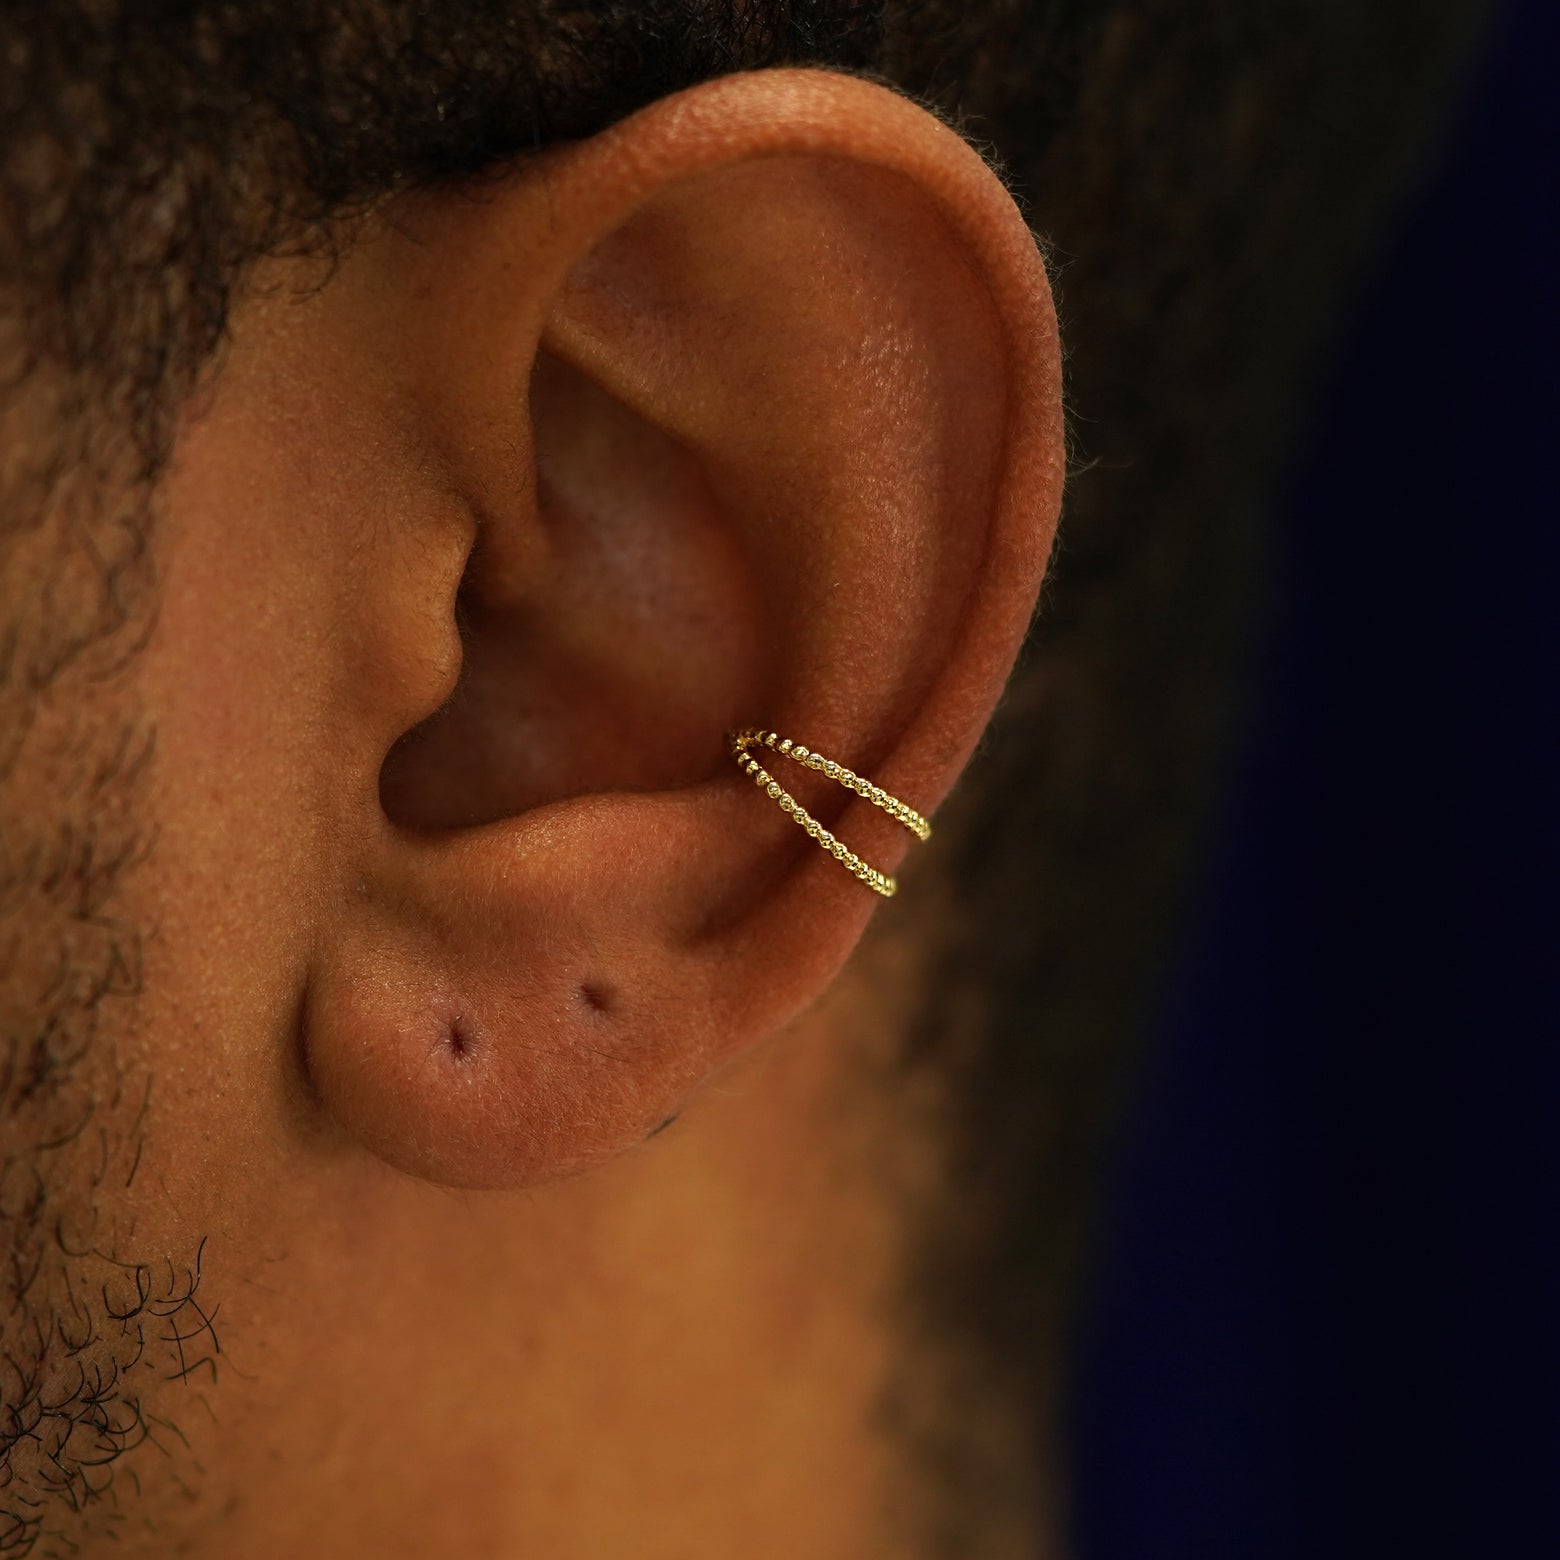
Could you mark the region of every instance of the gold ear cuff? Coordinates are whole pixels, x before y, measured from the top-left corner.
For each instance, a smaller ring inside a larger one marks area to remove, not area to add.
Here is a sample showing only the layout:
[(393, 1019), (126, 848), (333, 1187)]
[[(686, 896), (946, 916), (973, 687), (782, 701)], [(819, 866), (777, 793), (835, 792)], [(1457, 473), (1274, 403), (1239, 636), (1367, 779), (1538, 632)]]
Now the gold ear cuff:
[(738, 765), (801, 827), (855, 876), (885, 898), (895, 895), (897, 880), (867, 864), (807, 813), (751, 755), (752, 748), (766, 747), (820, 773), (850, 789), (893, 817), (923, 841), (931, 836), (930, 822), (908, 805), (840, 765), (771, 731), (753, 727), (728, 735), (729, 748)]

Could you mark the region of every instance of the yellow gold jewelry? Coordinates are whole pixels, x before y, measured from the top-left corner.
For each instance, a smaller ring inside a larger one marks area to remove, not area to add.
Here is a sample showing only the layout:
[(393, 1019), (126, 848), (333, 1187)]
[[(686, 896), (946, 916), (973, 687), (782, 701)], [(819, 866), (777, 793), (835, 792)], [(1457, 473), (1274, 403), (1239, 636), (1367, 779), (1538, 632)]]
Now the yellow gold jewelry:
[(859, 879), (885, 898), (893, 896), (897, 889), (896, 879), (868, 865), (806, 812), (750, 754), (753, 748), (767, 747), (842, 784), (880, 808), (911, 831), (921, 842), (930, 838), (931, 824), (917, 811), (851, 771), (788, 739), (761, 728), (750, 728), (728, 735), (729, 749), (741, 769), (802, 828)]

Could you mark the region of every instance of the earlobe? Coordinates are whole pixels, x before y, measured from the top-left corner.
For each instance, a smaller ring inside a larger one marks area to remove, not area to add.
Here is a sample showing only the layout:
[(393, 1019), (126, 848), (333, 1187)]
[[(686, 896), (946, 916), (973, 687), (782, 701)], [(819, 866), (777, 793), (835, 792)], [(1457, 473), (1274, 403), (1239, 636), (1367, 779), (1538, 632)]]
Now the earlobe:
[[(418, 664), (417, 634), (461, 636), (456, 690), (431, 719), (347, 733), (319, 785), (341, 871), (339, 896), (321, 909), (305, 1008), (305, 1066), (324, 1107), (361, 1145), (410, 1174), (469, 1188), (534, 1185), (598, 1162), (654, 1133), (709, 1076), (818, 996), (854, 946), (877, 899), (862, 868), (888, 876), (971, 752), (1023, 640), (1057, 514), (1062, 463), (1056, 333), (1042, 263), (1011, 201), (973, 152), (931, 116), (877, 86), (806, 71), (724, 79), (667, 101), (499, 183), (412, 197), (308, 305), (342, 347), (332, 395), (354, 399), (355, 420), (417, 427), (406, 479), (460, 492), (473, 518), (453, 599), (448, 559), (405, 543), (362, 559), (372, 616), (339, 601), (356, 666), (387, 680)], [(733, 769), (725, 737), (760, 720), (851, 767), (845, 787), (801, 765), (786, 809)], [(409, 694), (387, 686), (367, 707), (408, 709)], [(381, 407), (352, 386), (392, 383)], [(373, 376), (352, 373), (358, 350), (374, 356)]]

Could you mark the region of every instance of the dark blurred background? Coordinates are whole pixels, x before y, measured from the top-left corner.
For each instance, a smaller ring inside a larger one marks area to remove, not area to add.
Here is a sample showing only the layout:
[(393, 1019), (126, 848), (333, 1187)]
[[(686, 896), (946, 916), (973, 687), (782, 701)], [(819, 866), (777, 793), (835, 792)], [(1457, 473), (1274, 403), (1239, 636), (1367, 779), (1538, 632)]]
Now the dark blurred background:
[(1123, 1132), (1074, 1389), (1073, 1531), (1078, 1560), (1288, 1560), (1292, 1557), (1560, 1557), (1560, 930), (1560, 701), (1555, 694), (1560, 586), (1560, 307), (1560, 5), (1526, 0), (1497, 8), (1482, 58), (1366, 276), (1319, 383), (1299, 461), (1282, 499), (1278, 573), (1249, 716), (1142, 1090)]

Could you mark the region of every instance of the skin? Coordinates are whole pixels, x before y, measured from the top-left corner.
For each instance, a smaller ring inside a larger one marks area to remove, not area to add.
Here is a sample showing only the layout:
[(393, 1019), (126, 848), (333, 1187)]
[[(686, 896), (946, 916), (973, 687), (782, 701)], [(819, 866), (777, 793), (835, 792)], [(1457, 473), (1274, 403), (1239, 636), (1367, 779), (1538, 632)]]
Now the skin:
[[(96, 1193), (118, 1249), (200, 1254), (201, 1368), (145, 1393), (175, 1431), (124, 1458), (116, 1552), (212, 1556), (843, 1556), (902, 1552), (891, 1514), (902, 1455), (879, 1423), (881, 1398), (905, 1365), (892, 1299), (922, 1148), (863, 1076), (891, 1054), (912, 992), (903, 915), (852, 962), (878, 902), (734, 771), (721, 734), (763, 719), (930, 812), (957, 779), (1000, 693), (1030, 617), (1056, 520), (1063, 460), (1055, 324), (1042, 263), (1010, 199), (974, 153), (929, 115), (874, 85), (805, 71), (718, 80), (472, 188), (409, 195), (363, 220), (339, 263), (267, 261), (238, 307), (220, 368), (187, 408), (159, 507), (159, 607), (149, 643), (104, 698), (139, 710), (158, 741), (141, 802), (157, 847), (124, 881), (122, 915), (149, 930), (121, 1070), (153, 1082), (130, 1184)], [(779, 777), (873, 864), (898, 870), (911, 837), (865, 803), (797, 770)], [(55, 782), (38, 766), (15, 792), (42, 816)], [(108, 1528), (95, 1517), (78, 1534), (90, 1554)]]

